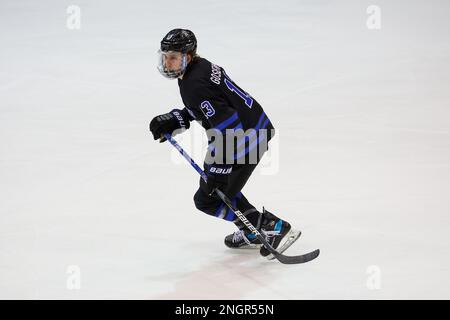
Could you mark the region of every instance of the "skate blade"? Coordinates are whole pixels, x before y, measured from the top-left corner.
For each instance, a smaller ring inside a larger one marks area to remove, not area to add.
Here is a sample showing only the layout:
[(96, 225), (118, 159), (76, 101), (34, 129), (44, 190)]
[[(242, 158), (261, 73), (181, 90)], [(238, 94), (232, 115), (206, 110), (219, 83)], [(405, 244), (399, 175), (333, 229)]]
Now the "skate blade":
[[(290, 247), (301, 235), (301, 231), (293, 230), (291, 229), (288, 233), (282, 240), (279, 247), (276, 250), (280, 253), (282, 253)], [(272, 254), (269, 254), (266, 258), (269, 260), (272, 260), (276, 257)]]
[(260, 249), (262, 246), (262, 244), (245, 244), (245, 245), (238, 247), (227, 247), (227, 248), (235, 250), (251, 250)]
[(262, 245), (263, 244), (249, 244), (251, 245), (247, 245), (236, 248), (233, 249), (236, 249), (249, 250), (260, 249)]

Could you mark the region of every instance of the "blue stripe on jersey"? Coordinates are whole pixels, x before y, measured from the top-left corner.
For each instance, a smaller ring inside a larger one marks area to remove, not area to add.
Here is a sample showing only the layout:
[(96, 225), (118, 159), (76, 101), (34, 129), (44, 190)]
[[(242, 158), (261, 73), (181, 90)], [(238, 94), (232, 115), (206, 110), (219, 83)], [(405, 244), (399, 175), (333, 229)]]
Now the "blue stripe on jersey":
[[(256, 141), (256, 139), (250, 144), (248, 148), (246, 148), (237, 154), (234, 159), (238, 159), (244, 155), (245, 155), (248, 153), (258, 145), (266, 136), (262, 135), (260, 135)], [(269, 119), (266, 119), (261, 129), (264, 129), (267, 125), (269, 121)]]
[(255, 128), (255, 130), (258, 130), (260, 128), (262, 120), (263, 120), (266, 115), (265, 112), (262, 112), (262, 113)]
[(251, 140), (256, 133), (260, 128), (262, 121), (266, 115), (264, 114), (266, 113), (262, 112), (257, 124), (254, 129), (254, 130), (251, 131), (250, 134), (244, 136), (237, 144), (237, 148), (239, 148), (246, 140), (249, 141)]
[(233, 132), (236, 130), (244, 128), (243, 127), (243, 126), (241, 122), (240, 122), (235, 126), (237, 127), (231, 128), (226, 128), (224, 133), (227, 134), (228, 134), (228, 131)]
[[(269, 120), (266, 116), (265, 112), (262, 112), (255, 128), (248, 135), (244, 135), (237, 143), (237, 149), (243, 144), (247, 141), (249, 141), (256, 135), (257, 131), (261, 129), (265, 129), (269, 121)], [(257, 140), (255, 140), (251, 143), (249, 147), (234, 155), (235, 160), (250, 152), (253, 148), (261, 142), (264, 136), (260, 136)], [(215, 128), (218, 129), (223, 130), (223, 128), (227, 126), (237, 119), (237, 113), (234, 113), (233, 116), (224, 121)], [(208, 149), (211, 153), (215, 151), (215, 145), (213, 144), (208, 145)], [(243, 127), (240, 121), (239, 124), (234, 128), (227, 130), (233, 130), (242, 129)], [(266, 119), (262, 125), (262, 123), (265, 117)]]
[(238, 115), (236, 111), (232, 116), (214, 127), (219, 130), (221, 130), (220, 131), (224, 129), (229, 125), (238, 119)]
[(234, 128), (233, 129), (233, 130), (242, 129), (243, 127), (242, 123), (241, 122)]
[[(239, 123), (236, 127), (229, 129), (225, 129), (228, 130), (232, 130), (233, 133), (234, 131), (239, 129), (243, 129), (243, 126), (241, 122), (239, 122)], [(208, 146), (208, 151), (213, 152), (215, 151), (215, 147), (214, 143), (210, 143)]]
[(265, 129), (269, 121), (269, 119), (267, 118), (262, 126), (261, 130), (262, 129)]

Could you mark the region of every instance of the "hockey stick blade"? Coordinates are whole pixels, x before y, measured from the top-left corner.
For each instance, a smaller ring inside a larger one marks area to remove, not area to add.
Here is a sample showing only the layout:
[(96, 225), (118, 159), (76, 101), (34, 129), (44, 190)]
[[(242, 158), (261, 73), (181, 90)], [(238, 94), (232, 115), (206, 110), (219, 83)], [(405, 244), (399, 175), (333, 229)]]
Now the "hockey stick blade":
[(320, 249), (317, 249), (313, 251), (302, 255), (294, 256), (286, 256), (282, 254), (278, 253), (273, 253), (274, 255), (281, 263), (286, 264), (299, 264), (308, 262), (313, 260), (318, 257), (320, 253)]
[(267, 243), (266, 239), (260, 234), (258, 234), (257, 237), (262, 243), (270, 253), (272, 253), (277, 260), (284, 264), (299, 264), (308, 262), (313, 260), (318, 257), (320, 253), (320, 252), (319, 248), (311, 252), (305, 254), (294, 256), (287, 256), (282, 254), (277, 251)]

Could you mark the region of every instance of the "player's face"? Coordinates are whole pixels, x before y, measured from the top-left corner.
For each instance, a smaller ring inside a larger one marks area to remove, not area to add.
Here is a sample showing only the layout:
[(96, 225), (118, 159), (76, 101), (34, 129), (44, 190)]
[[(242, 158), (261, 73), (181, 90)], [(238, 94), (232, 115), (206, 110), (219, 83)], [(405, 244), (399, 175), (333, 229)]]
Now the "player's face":
[(173, 79), (178, 78), (182, 76), (186, 68), (188, 63), (190, 62), (190, 58), (189, 54), (179, 52), (169, 51), (164, 51), (158, 50), (159, 58), (158, 69), (162, 75), (168, 78)]
[(169, 70), (170, 71), (176, 71), (180, 69), (182, 65), (182, 61), (183, 57), (182, 53), (178, 52), (164, 52), (166, 53), (162, 53), (163, 64), (165, 68)]

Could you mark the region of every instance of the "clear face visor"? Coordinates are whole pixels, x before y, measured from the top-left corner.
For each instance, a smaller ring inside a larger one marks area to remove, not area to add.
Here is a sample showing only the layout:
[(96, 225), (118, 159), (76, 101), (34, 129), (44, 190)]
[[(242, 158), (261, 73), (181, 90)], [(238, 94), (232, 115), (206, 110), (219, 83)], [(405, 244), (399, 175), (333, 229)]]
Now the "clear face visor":
[(167, 78), (172, 79), (178, 78), (178, 77), (182, 76), (187, 66), (187, 55), (184, 53), (172, 51), (164, 51), (158, 50), (157, 55), (158, 53), (158, 69), (161, 74)]

